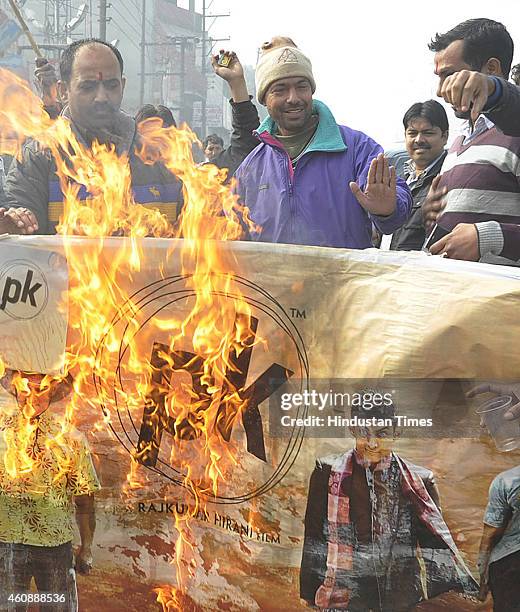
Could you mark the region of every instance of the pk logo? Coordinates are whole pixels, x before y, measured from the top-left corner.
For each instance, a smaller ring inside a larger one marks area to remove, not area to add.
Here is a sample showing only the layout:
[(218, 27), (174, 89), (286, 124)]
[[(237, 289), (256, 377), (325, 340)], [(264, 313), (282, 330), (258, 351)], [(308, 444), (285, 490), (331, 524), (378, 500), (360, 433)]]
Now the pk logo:
[[(265, 289), (246, 277), (234, 276), (225, 297), (236, 304), (233, 337), (240, 338), (240, 347), (231, 345), (225, 358), (226, 370), (211, 379), (211, 372), (205, 372), (203, 356), (197, 354), (187, 337), (184, 346), (172, 347), (163, 325), (158, 325), (159, 315), (182, 320), (196, 294), (184, 275), (172, 274), (149, 282), (133, 293), (128, 301), (122, 304), (110, 327), (97, 348), (94, 379), (100, 404), (105, 416), (114, 410), (117, 418), (110, 418), (109, 428), (124, 448), (142, 465), (177, 485), (184, 486), (188, 472), (182, 460), (204, 436), (203, 427), (219, 436), (223, 444), (231, 444), (234, 429), (241, 427), (245, 436), (243, 450), (263, 463), (260, 479), (250, 477), (247, 462), (235, 465), (236, 482), (230, 483), (223, 495), (203, 493), (217, 503), (241, 502), (263, 495), (281, 482), (293, 464), (302, 446), (305, 428), (296, 425), (287, 438), (273, 440), (270, 424), (264, 422), (270, 410), (266, 401), (285, 382), (293, 377), (295, 388), (308, 388), (309, 372), (308, 358), (302, 336), (282, 304)], [(143, 398), (142, 385), (145, 381), (134, 375), (139, 358), (151, 365), (150, 380), (146, 381), (147, 393)], [(176, 400), (182, 403), (183, 417), (176, 420), (172, 412)], [(244, 300), (252, 310), (250, 315), (240, 313), (240, 305)], [(260, 335), (263, 350), (254, 351)], [(120, 348), (115, 353), (112, 342), (116, 338)], [(128, 326), (128, 316), (135, 317), (135, 324)], [(169, 455), (168, 448), (176, 447), (175, 456)], [(114, 375), (106, 377), (107, 364)], [(262, 332), (258, 332), (261, 316)], [(136, 362), (135, 347), (139, 354)]]
[(47, 304), (48, 296), (48, 287), (46, 279), (43, 273), (34, 263), (23, 260), (9, 262), (0, 273), (0, 310), (13, 319), (26, 320), (34, 318), (40, 314)]
[[(153, 348), (150, 362), (153, 368), (152, 381), (155, 387), (148, 399), (144, 412), (138, 443), (138, 461), (144, 465), (156, 467), (163, 431), (177, 438), (188, 440), (199, 436), (201, 432), (187, 419), (178, 425), (173, 418), (168, 416), (165, 405), (172, 378), (179, 369), (189, 372), (192, 380), (192, 404), (197, 404), (196, 414), (192, 418), (202, 420), (201, 412), (208, 409), (212, 399), (202, 384), (203, 362), (201, 357), (187, 351), (171, 351), (166, 344), (155, 342)], [(266, 455), (262, 421), (259, 405), (274, 393), (277, 388), (287, 381), (294, 372), (274, 362), (253, 382), (246, 389), (246, 383), (259, 320), (253, 317), (250, 326), (250, 336), (247, 340), (245, 349), (238, 355), (232, 350), (228, 355), (225, 388), (221, 389), (221, 396), (228, 397), (237, 392), (244, 410), (241, 416), (247, 439), (247, 451), (265, 462)], [(216, 428), (224, 441), (229, 442), (236, 417), (237, 406), (230, 401), (221, 400), (216, 417)], [(236, 315), (235, 329), (245, 325), (241, 315)]]

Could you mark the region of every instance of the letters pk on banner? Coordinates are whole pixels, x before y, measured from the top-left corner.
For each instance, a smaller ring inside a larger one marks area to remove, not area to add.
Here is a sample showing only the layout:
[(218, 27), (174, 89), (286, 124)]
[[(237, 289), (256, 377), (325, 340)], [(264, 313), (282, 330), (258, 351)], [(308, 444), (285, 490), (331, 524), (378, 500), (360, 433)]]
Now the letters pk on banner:
[(59, 252), (24, 245), (33, 243), (29, 240), (23, 241), (16, 237), (11, 237), (0, 242), (0, 357), (7, 368), (54, 374), (63, 372), (65, 344), (67, 331), (67, 305), (66, 294), (68, 286), (68, 272), (65, 258)]

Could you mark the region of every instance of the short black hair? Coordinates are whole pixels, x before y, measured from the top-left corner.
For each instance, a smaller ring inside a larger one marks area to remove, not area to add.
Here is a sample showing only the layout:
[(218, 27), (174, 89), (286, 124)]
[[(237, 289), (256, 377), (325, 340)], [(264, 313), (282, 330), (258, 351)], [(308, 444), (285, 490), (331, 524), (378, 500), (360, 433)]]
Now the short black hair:
[(444, 50), (452, 43), (458, 40), (463, 40), (463, 60), (474, 70), (480, 71), (487, 61), (491, 58), (497, 58), (500, 62), (503, 76), (507, 79), (510, 73), (514, 49), (514, 44), (512, 38), (503, 24), (486, 18), (477, 18), (462, 22), (444, 34), (437, 33), (428, 46), (430, 50), (436, 52)]
[(163, 127), (167, 128), (172, 126), (177, 127), (176, 122), (170, 109), (163, 105), (144, 104), (136, 113), (135, 118), (136, 123), (139, 123), (144, 120), (155, 117), (162, 119), (163, 123)]
[(513, 66), (511, 72), (511, 77), (513, 81), (514, 81), (516, 85), (520, 85), (520, 63)]
[(95, 44), (100, 44), (109, 48), (114, 54), (119, 62), (121, 74), (123, 74), (124, 64), (122, 56), (119, 50), (113, 45), (107, 42), (97, 38), (88, 38), (75, 41), (63, 50), (60, 60), (60, 72), (61, 80), (69, 85), (71, 79), (73, 64), (75, 57), (80, 48), (87, 46), (91, 46)]
[(442, 133), (448, 132), (449, 128), (448, 116), (443, 106), (438, 102), (434, 100), (426, 100), (428, 101), (414, 103), (406, 112), (403, 118), (403, 124), (406, 131), (410, 122), (417, 118), (422, 118), (427, 120), (434, 127), (439, 127)]
[(203, 142), (203, 149), (206, 149), (207, 147), (210, 143), (219, 145), (224, 148), (224, 142), (222, 138), (216, 134), (209, 134)]

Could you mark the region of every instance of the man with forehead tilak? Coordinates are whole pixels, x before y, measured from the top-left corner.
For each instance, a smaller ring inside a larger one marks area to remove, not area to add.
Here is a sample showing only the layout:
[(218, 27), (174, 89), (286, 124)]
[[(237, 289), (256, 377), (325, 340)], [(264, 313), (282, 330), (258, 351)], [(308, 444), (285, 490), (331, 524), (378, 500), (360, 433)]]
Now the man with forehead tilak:
[[(411, 463), (393, 451), (398, 433), (395, 405), (391, 404), (366, 408), (351, 406), (351, 417), (357, 421), (349, 430), (355, 440), (355, 448), (341, 454), (319, 458), (310, 479), (305, 520), (305, 532), (300, 574), (300, 597), (319, 610), (347, 610), (351, 612), (402, 612), (420, 609), (420, 603), (450, 591), (476, 595), (477, 585), (463, 561), (441, 512), (439, 494), (432, 471)], [(374, 392), (366, 392), (363, 397), (375, 397)], [(457, 593), (449, 596), (459, 599)]]
[[(51, 612), (74, 612), (78, 609), (75, 570), (88, 575), (92, 564), (92, 545), (95, 527), (94, 494), (100, 487), (87, 443), (83, 436), (71, 426), (64, 427), (63, 405), (58, 403), (72, 391), (72, 380), (70, 376), (60, 380), (41, 374), (8, 371), (0, 381), (4, 390), (17, 401), (9, 401), (9, 396), (0, 397), (2, 407), (0, 419), (0, 611), (26, 611), (30, 593), (35, 601), (40, 601), (41, 608)], [(74, 557), (72, 542), (74, 535), (74, 513), (80, 538), (80, 546)], [(34, 579), (38, 593), (31, 593), (31, 579)]]
[[(88, 148), (95, 141), (114, 147), (117, 155), (127, 158), (130, 167), (133, 195), (136, 202), (164, 213), (170, 222), (174, 222), (180, 209), (182, 197), (182, 186), (179, 180), (160, 163), (146, 164), (136, 155), (140, 145), (135, 120), (120, 109), (125, 85), (123, 73), (123, 60), (119, 51), (108, 43), (95, 39), (85, 39), (73, 43), (64, 50), (60, 64), (61, 79), (58, 83), (60, 98), (65, 105), (61, 114), (70, 121), (73, 130), (80, 142)], [(6, 182), (7, 210), (0, 217), (0, 231), (27, 234), (52, 234), (63, 211), (64, 198), (56, 172), (56, 163), (51, 154), (36, 142), (29, 140), (24, 147), (21, 160), (13, 163)], [(90, 196), (87, 186), (81, 184), (78, 197), (87, 203)]]

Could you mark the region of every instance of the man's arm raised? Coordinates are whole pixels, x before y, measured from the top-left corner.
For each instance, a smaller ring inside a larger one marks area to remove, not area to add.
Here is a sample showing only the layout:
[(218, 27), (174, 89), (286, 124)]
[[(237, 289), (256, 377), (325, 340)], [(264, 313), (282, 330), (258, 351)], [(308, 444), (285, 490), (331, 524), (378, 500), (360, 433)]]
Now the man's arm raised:
[(231, 94), (232, 118), (233, 131), (231, 137), (230, 146), (211, 162), (219, 167), (229, 169), (228, 176), (232, 175), (247, 156), (260, 142), (252, 133), (260, 124), (258, 113), (255, 106), (251, 101), (244, 75), (243, 68), (235, 52), (229, 52), (231, 60), (227, 67), (219, 65), (218, 61), (219, 55), (214, 55), (211, 59), (214, 72), (229, 84)]
[[(228, 83), (231, 93), (233, 101), (236, 103), (247, 101), (250, 99), (244, 74), (243, 68), (235, 52), (228, 52), (221, 50), (219, 54), (211, 56), (211, 63), (214, 71), (217, 75)], [(225, 66), (219, 64), (219, 58), (225, 54), (230, 58), (229, 64)]]

